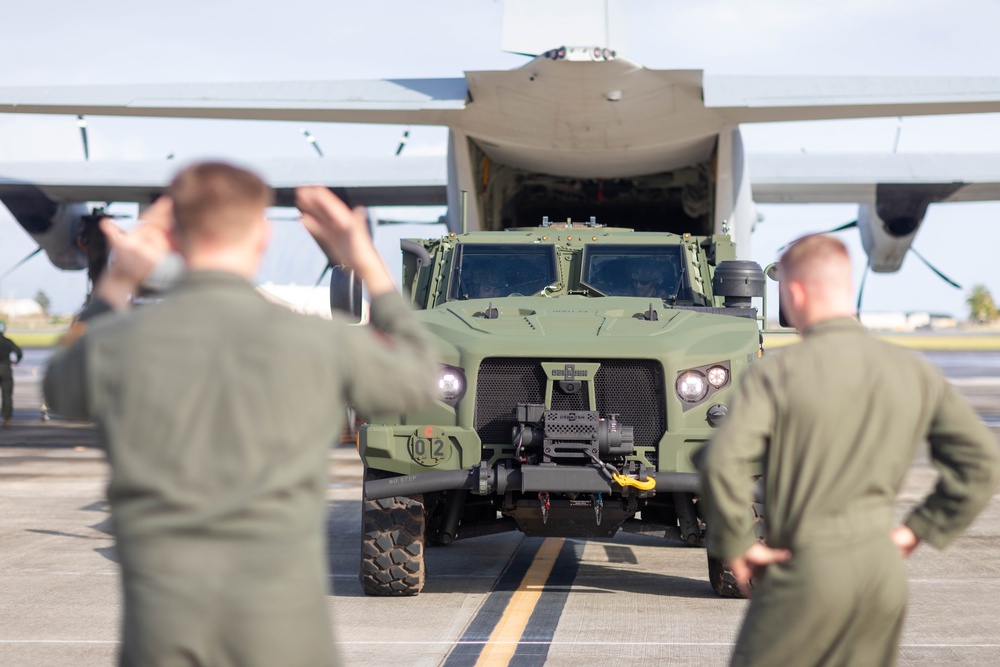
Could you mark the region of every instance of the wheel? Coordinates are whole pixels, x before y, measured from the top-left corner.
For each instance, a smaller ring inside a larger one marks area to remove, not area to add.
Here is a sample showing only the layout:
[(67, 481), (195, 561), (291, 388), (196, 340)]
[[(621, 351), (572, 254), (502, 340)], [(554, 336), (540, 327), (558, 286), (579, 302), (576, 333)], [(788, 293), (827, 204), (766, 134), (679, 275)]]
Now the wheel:
[[(744, 599), (750, 596), (739, 590), (736, 579), (727, 563), (720, 559), (708, 555), (708, 573), (709, 581), (713, 589), (721, 597)], [(751, 590), (753, 587), (753, 579), (750, 583)]]
[[(710, 556), (706, 557), (708, 561), (708, 577), (713, 590), (721, 597), (744, 599), (750, 597), (739, 589), (736, 579), (731, 569), (725, 561)], [(753, 515), (753, 530), (758, 541), (763, 542), (764, 532), (763, 504), (755, 503), (750, 507)], [(754, 586), (754, 582), (752, 578), (749, 583), (751, 591)]]
[(425, 579), (424, 554), (424, 505), (419, 499), (402, 496), (376, 500), (363, 499), (362, 519), (361, 554), (359, 578), (364, 594), (375, 596), (410, 596), (418, 594), (423, 587)]

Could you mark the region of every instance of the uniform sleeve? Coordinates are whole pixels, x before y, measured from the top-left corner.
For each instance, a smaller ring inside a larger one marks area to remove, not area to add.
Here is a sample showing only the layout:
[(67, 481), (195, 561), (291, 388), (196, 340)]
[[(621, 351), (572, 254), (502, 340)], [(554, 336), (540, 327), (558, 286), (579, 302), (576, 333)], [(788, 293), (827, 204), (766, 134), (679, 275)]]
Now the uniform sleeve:
[(970, 406), (944, 378), (938, 378), (944, 386), (932, 420), (928, 437), (931, 458), (940, 475), (934, 491), (911, 514), (905, 522), (918, 538), (942, 549), (968, 526), (992, 496), (1000, 479), (1000, 453), (995, 439)]
[(62, 346), (51, 357), (46, 372), (43, 385), (46, 404), (50, 410), (69, 419), (82, 420), (89, 419), (91, 415), (91, 398), (88, 394), (86, 339), (85, 334), (90, 320), (99, 316), (112, 313), (112, 308), (105, 302), (95, 296), (79, 315), (62, 342)]
[(369, 327), (353, 327), (349, 329), (347, 343), (340, 352), (345, 358), (348, 401), (362, 413), (386, 413), (411, 411), (425, 406), (433, 399), (438, 366), (436, 356), (422, 327), (399, 294), (391, 292), (372, 299)]
[(49, 362), (44, 379), (44, 393), (46, 403), (50, 410), (69, 419), (84, 420), (90, 418), (90, 408), (87, 390), (85, 338), (79, 338), (72, 346), (62, 348), (55, 352)]
[(775, 411), (773, 394), (770, 383), (758, 364), (751, 367), (739, 384), (728, 416), (699, 458), (698, 464), (702, 474), (703, 510), (707, 528), (706, 545), (710, 554), (718, 558), (729, 559), (742, 554), (755, 542), (750, 506), (753, 501), (752, 465), (763, 457), (772, 430)]
[(10, 343), (12, 350), (15, 354), (17, 358), (17, 363), (20, 363), (23, 357), (23, 353), (21, 349), (17, 344), (10, 340)]

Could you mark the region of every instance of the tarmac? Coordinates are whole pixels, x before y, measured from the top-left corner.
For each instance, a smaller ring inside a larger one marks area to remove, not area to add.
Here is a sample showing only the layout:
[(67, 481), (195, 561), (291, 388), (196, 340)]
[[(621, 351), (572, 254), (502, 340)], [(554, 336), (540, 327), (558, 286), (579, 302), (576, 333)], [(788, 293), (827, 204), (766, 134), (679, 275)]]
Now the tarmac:
[[(328, 528), (331, 575), (330, 613), (346, 664), (450, 665), (725, 665), (747, 602), (717, 598), (707, 583), (705, 550), (651, 537), (623, 533), (610, 540), (560, 540), (522, 537), (518, 532), (466, 540), (427, 550), (427, 585), (417, 598), (366, 598), (357, 581), (362, 466), (352, 446), (331, 449)], [(40, 370), (44, 355), (36, 354), (18, 368), (14, 428), (0, 432), (0, 615), (0, 665), (7, 667), (85, 667), (115, 665), (120, 608), (118, 570), (103, 491), (109, 472), (91, 426), (41, 420)], [(995, 612), (1000, 595), (1000, 496), (995, 496), (973, 526), (945, 552), (922, 545), (907, 562), (911, 591), (909, 613), (900, 654), (900, 665), (1000, 665), (1000, 616)], [(930, 354), (1000, 437), (1000, 352)], [(933, 486), (936, 473), (924, 454), (913, 463), (896, 506), (900, 517)]]

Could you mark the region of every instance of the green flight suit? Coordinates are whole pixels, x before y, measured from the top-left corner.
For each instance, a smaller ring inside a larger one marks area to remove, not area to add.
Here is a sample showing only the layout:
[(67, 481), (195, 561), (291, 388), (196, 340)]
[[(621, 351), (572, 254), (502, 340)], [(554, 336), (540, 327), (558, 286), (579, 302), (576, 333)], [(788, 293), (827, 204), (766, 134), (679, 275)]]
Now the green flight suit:
[(896, 662), (908, 593), (902, 561), (890, 539), (894, 500), (919, 445), (926, 439), (940, 476), (936, 489), (904, 521), (920, 539), (942, 548), (970, 523), (996, 489), (1000, 467), (997, 442), (962, 398), (930, 363), (915, 353), (875, 340), (853, 319), (839, 318), (820, 323), (806, 332), (802, 342), (752, 365), (739, 385), (728, 416), (701, 458), (708, 553), (725, 560), (741, 554), (754, 542), (750, 511), (752, 462), (764, 462), (766, 539), (769, 546), (790, 549), (793, 557), (787, 563), (771, 565), (758, 580), (732, 658), (733, 665), (890, 665)]
[(403, 412), (423, 406), (434, 396), (435, 358), (419, 324), (399, 294), (381, 295), (371, 303), (371, 327), (350, 326), (339, 317), (332, 322), (299, 315), (265, 300), (242, 277), (222, 272), (193, 272), (185, 274), (161, 302), (89, 320), (87, 332), (71, 347), (53, 356), (44, 383), (49, 408), (69, 418), (93, 418), (112, 468), (108, 492), (123, 577), (124, 605), (121, 664), (137, 667), (185, 665), (247, 667), (312, 667), (339, 664), (326, 609), (328, 572), (325, 528), (328, 452), (341, 433), (347, 402), (364, 412)]
[(16, 362), (20, 362), (23, 356), (21, 348), (0, 332), (0, 415), (4, 421), (11, 419), (13, 412), (13, 389), (14, 383), (10, 354), (16, 355)]

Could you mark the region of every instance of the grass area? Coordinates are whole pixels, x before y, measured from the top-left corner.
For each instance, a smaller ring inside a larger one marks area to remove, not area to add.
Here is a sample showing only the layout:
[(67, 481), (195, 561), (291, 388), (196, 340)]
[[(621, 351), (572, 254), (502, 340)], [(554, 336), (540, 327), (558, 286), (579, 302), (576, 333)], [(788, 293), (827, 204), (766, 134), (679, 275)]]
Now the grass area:
[[(909, 334), (887, 333), (881, 334), (875, 333), (877, 337), (888, 342), (907, 348), (929, 351), (1000, 351), (1000, 334), (988, 333), (915, 333)], [(798, 334), (769, 333), (764, 335), (764, 349), (774, 349), (798, 342), (799, 338)]]
[(6, 335), (15, 343), (21, 347), (34, 348), (38, 348), (51, 347), (57, 344), (60, 338), (66, 333), (66, 329), (51, 329), (49, 330), (17, 331), (8, 331)]

